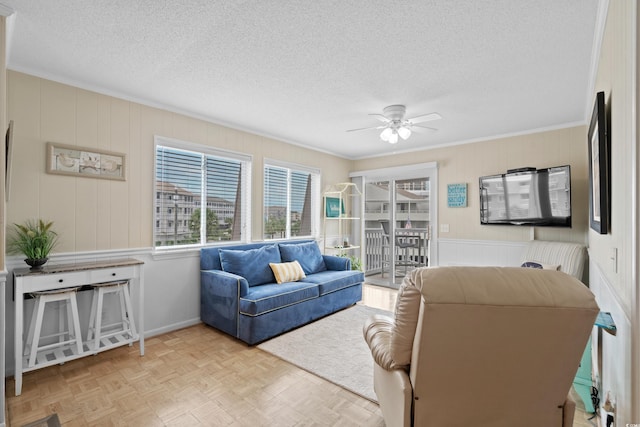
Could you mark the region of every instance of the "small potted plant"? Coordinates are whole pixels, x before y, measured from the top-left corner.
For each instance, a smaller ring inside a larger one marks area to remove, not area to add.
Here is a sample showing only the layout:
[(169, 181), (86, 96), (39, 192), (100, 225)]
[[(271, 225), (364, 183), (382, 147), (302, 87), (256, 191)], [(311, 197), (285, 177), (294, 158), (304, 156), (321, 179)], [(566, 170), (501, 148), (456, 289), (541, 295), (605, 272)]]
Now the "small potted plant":
[(58, 234), (52, 229), (53, 223), (40, 220), (29, 220), (22, 224), (14, 224), (12, 231), (7, 244), (7, 252), (11, 254), (22, 254), (26, 257), (25, 262), (33, 269), (40, 269), (48, 260), (48, 255), (58, 243)]
[(363, 271), (362, 270), (362, 264), (361, 259), (357, 257), (352, 255), (348, 255), (343, 253), (338, 255), (341, 257), (348, 258), (351, 260), (351, 270)]

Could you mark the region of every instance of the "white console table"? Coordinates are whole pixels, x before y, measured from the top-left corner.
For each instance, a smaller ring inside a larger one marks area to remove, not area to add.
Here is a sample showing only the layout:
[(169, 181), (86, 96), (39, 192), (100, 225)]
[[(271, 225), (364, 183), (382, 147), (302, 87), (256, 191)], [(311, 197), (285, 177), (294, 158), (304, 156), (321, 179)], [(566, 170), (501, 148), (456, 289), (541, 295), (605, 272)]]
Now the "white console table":
[(32, 292), (81, 286), (114, 281), (129, 280), (133, 302), (137, 301), (137, 313), (132, 313), (137, 326), (138, 336), (125, 340), (120, 340), (114, 344), (98, 349), (102, 351), (131, 343), (139, 339), (140, 355), (144, 356), (143, 291), (143, 262), (135, 259), (121, 259), (115, 260), (67, 264), (47, 265), (39, 270), (32, 270), (27, 268), (14, 270), (15, 322), (15, 396), (21, 395), (22, 385), (22, 373), (97, 353), (86, 345), (82, 346), (86, 350), (79, 354), (70, 345), (68, 351), (60, 351), (39, 358), (34, 367), (29, 368), (23, 355), (24, 307), (24, 295)]

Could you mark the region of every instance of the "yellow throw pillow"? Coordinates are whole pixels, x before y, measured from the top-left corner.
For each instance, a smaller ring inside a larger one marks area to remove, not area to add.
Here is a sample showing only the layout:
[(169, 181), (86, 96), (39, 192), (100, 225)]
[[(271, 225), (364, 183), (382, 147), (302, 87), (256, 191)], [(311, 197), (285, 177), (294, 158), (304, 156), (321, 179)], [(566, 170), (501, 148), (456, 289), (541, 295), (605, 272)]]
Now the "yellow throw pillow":
[(291, 261), (293, 262), (279, 263), (269, 263), (269, 265), (272, 270), (278, 284), (286, 282), (292, 282), (297, 281), (306, 277), (306, 276), (301, 266), (298, 261)]

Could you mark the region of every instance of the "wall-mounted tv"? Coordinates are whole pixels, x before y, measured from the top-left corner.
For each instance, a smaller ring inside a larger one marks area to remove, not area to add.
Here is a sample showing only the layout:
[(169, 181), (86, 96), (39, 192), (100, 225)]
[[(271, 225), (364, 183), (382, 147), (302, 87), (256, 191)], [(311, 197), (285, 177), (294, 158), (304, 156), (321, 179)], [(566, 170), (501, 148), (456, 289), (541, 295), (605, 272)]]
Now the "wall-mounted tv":
[(530, 168), (511, 170), (504, 174), (480, 177), (480, 218), (481, 224), (543, 226), (571, 227), (571, 188), (570, 165), (540, 169)]

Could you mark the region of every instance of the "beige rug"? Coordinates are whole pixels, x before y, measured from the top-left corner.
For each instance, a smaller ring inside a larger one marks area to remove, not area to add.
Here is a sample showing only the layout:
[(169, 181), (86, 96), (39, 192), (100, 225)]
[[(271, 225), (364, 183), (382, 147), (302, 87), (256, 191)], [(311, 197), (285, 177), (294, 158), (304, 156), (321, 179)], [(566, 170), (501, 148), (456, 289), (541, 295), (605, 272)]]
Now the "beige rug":
[(362, 305), (356, 305), (336, 313), (258, 345), (260, 349), (265, 351), (376, 403), (377, 398), (373, 390), (373, 360), (369, 349), (363, 338), (362, 328), (366, 318), (373, 314), (382, 314), (391, 315), (391, 313)]

